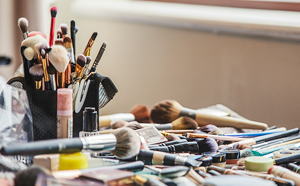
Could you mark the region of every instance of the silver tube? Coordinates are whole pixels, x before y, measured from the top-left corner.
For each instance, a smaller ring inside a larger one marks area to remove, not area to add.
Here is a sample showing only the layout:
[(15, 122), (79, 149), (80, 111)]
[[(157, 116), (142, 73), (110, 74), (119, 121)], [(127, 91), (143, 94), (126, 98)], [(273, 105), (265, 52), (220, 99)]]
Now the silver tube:
[(107, 151), (114, 150), (116, 146), (117, 140), (114, 134), (102, 134), (100, 135), (90, 136), (82, 138), (80, 138), (83, 144), (83, 150), (101, 151)]

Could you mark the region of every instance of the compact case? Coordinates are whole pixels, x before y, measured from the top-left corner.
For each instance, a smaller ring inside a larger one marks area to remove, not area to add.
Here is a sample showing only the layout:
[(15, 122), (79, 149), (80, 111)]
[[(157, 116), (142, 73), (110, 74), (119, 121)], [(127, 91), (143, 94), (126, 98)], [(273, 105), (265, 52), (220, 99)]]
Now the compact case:
[[(57, 138), (57, 124), (56, 120), (57, 116), (57, 92), (52, 90), (37, 90), (28, 84), (26, 80), (26, 72), (25, 77), (21, 76), (14, 77), (7, 82), (9, 85), (26, 90), (31, 112), (33, 120), (33, 126), (34, 140), (54, 139)], [(73, 111), (73, 137), (79, 137), (79, 132), (82, 131), (83, 123), (83, 112), (85, 107), (94, 107), (99, 116), (99, 110), (107, 104), (115, 95), (118, 91), (111, 79), (108, 77), (103, 76), (98, 73), (94, 73), (89, 77), (90, 83), (88, 87), (87, 94), (85, 100), (81, 100), (83, 103), (80, 110), (76, 111), (78, 112)], [(23, 55), (23, 61), (27, 59)], [(23, 64), (29, 64), (24, 62), (23, 62)]]

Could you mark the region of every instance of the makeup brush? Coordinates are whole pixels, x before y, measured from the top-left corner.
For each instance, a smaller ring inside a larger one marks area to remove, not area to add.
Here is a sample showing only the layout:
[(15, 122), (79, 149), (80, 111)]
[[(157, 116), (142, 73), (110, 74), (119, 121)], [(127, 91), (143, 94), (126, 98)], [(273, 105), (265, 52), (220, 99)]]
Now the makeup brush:
[(174, 134), (169, 134), (164, 137), (169, 141), (173, 141), (182, 139), (178, 136), (179, 135)]
[(94, 32), (90, 38), (83, 52), (84, 57), (85, 56), (89, 56), (90, 55), (90, 51), (93, 45), (98, 33), (96, 32)]
[(51, 24), (50, 28), (49, 43), (50, 48), (53, 44), (54, 37), (55, 23), (57, 12), (57, 7), (53, 6), (53, 8), (52, 6), (50, 10), (51, 16)]
[(112, 124), (111, 123), (117, 120), (132, 121), (136, 120), (135, 119), (134, 115), (130, 113), (119, 113), (115, 114), (105, 115), (99, 116), (99, 127), (108, 127)]
[(18, 19), (18, 25), (21, 31), (22, 31), (24, 41), (26, 38), (27, 40), (28, 34), (28, 20), (26, 18), (22, 17)]
[(77, 58), (76, 64), (75, 71), (77, 74), (77, 78), (82, 76), (83, 71), (86, 63), (86, 59), (85, 55), (81, 54), (79, 54)]
[(218, 144), (217, 143), (214, 139), (210, 138), (205, 138), (203, 139), (194, 139), (197, 141), (199, 148), (199, 154), (202, 154), (204, 152), (210, 152), (212, 153), (217, 152), (218, 148)]
[(52, 64), (53, 63), (49, 63), (49, 66), (47, 68), (48, 74), (49, 72), (50, 84), (51, 90), (55, 91), (56, 89), (56, 82), (55, 78), (56, 70)]
[(75, 56), (74, 58), (73, 46), (72, 41), (70, 37), (65, 36), (63, 40), (63, 44), (64, 46), (70, 54), (71, 56), (70, 60), (72, 64), (76, 65), (75, 64), (75, 59), (74, 61)]
[(66, 36), (69, 36), (67, 35), (68, 31), (68, 25), (64, 23), (61, 23), (60, 26), (62, 32), (62, 36), (63, 40)]
[(151, 111), (150, 115), (153, 122), (158, 123), (168, 123), (173, 121), (179, 117), (182, 116), (186, 116), (195, 119), (199, 126), (210, 124), (213, 124), (219, 127), (233, 127), (241, 129), (259, 129), (264, 130), (268, 128), (267, 124), (259, 122), (230, 117), (226, 117), (218, 116), (210, 114), (202, 113), (195, 110), (183, 107), (176, 101), (174, 100), (164, 100), (164, 101), (157, 103), (151, 110)]
[(104, 41), (98, 53), (92, 66), (90, 71), (88, 72), (95, 72), (101, 58), (106, 48), (107, 43), (105, 42)]
[(49, 80), (50, 81), (48, 72), (47, 67), (46, 48), (47, 49), (49, 47), (47, 43), (45, 42), (43, 43), (39, 43), (35, 45), (35, 49), (39, 56), (40, 58), (41, 56), (42, 61), (42, 65), (44, 73), (45, 90), (50, 90), (50, 84)]
[(133, 106), (129, 112), (130, 113), (131, 113), (135, 116), (135, 120), (140, 123), (152, 123), (152, 120), (150, 118), (150, 111), (146, 105), (138, 104), (134, 106)]
[(76, 53), (75, 38), (76, 38), (75, 33), (75, 21), (73, 20), (71, 20), (70, 25), (71, 25), (70, 29), (72, 44), (73, 48), (73, 52), (74, 60), (75, 60)]
[(35, 85), (35, 89), (41, 89), (42, 81), (42, 77), (43, 79), (44, 73), (43, 68), (41, 64), (36, 64), (30, 68), (29, 71), (34, 81)]
[(292, 129), (285, 131), (273, 134), (270, 134), (262, 136), (252, 138), (237, 142), (227, 145), (227, 147), (232, 148), (238, 148), (243, 145), (254, 145), (260, 142), (274, 140), (272, 139), (276, 139), (288, 136), (299, 133), (299, 128), (295, 128), (293, 129)]
[(56, 30), (57, 38), (58, 39), (62, 38), (62, 33), (61, 28), (59, 28)]
[(197, 153), (198, 155), (199, 151), (199, 147), (196, 141), (192, 141), (194, 142), (187, 142), (176, 144), (165, 146), (154, 146), (150, 147), (149, 146), (150, 150), (156, 151), (159, 151), (169, 153), (188, 153), (192, 154)]
[(68, 153), (79, 152), (83, 150), (102, 151), (111, 151), (114, 155), (120, 159), (125, 159), (130, 158), (138, 154), (140, 147), (140, 140), (137, 134), (130, 128), (125, 127), (121, 129), (118, 129), (111, 134), (107, 134), (91, 136), (86, 137), (82, 138), (69, 138), (61, 139), (43, 140), (26, 143), (15, 144), (13, 145), (2, 146), (1, 151), (1, 155), (34, 155), (43, 154), (64, 153)]
[(39, 43), (44, 43), (46, 42), (47, 44), (47, 40), (40, 35), (37, 35), (30, 37), (26, 39), (21, 42), (21, 46), (25, 46), (28, 47), (24, 50), (24, 54), (27, 60), (37, 59), (37, 53), (35, 49), (35, 45)]
[(67, 55), (68, 53), (66, 49), (63, 46), (59, 45), (54, 45), (50, 48), (53, 49), (48, 53), (49, 60), (55, 68), (57, 70), (56, 77), (56, 87), (59, 88), (64, 88), (65, 86), (65, 71), (69, 63), (69, 60)]
[(82, 78), (86, 78), (88, 75), (90, 70), (89, 69), (89, 65), (91, 61), (92, 58), (90, 56), (86, 56), (86, 64), (83, 71), (82, 76)]
[(242, 141), (247, 139), (235, 137), (221, 136), (217, 135), (203, 134), (190, 133), (186, 133), (185, 136), (188, 138), (212, 138), (217, 140), (232, 141)]
[(50, 171), (47, 169), (40, 166), (33, 165), (25, 170), (20, 171), (16, 173), (16, 176), (14, 180), (14, 186), (34, 186), (37, 178), (39, 174), (47, 175), (51, 175)]
[[(196, 121), (191, 118), (183, 116), (184, 117), (179, 117), (179, 118), (170, 123), (165, 124), (155, 125), (155, 127), (159, 130), (181, 130), (192, 129), (196, 129), (198, 126)], [(143, 127), (143, 124), (142, 125)]]

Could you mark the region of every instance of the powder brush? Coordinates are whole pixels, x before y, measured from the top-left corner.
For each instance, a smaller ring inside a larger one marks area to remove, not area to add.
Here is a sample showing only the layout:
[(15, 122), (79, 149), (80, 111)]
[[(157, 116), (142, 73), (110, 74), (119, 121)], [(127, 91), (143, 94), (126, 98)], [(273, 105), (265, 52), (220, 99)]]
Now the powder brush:
[(86, 137), (82, 138), (69, 138), (61, 139), (43, 140), (26, 143), (21, 143), (12, 145), (2, 146), (1, 151), (1, 155), (35, 155), (42, 154), (65, 153), (70, 153), (79, 152), (83, 150), (88, 150), (101, 152), (102, 151), (109, 151), (113, 154), (120, 159), (125, 159), (130, 158), (138, 154), (140, 147), (140, 140), (137, 134), (131, 129), (126, 127), (115, 131), (111, 134), (107, 134), (91, 136)]
[(233, 127), (241, 129), (257, 129), (266, 130), (268, 127), (268, 125), (264, 123), (253, 121), (242, 119), (230, 117), (226, 117), (218, 116), (210, 114), (198, 112), (199, 111), (183, 107), (176, 101), (174, 100), (164, 100), (164, 101), (157, 103), (151, 110), (151, 111), (150, 115), (153, 122), (158, 123), (168, 123), (173, 121), (179, 117), (182, 116), (186, 116), (195, 119), (199, 126), (210, 124), (213, 124), (219, 127)]

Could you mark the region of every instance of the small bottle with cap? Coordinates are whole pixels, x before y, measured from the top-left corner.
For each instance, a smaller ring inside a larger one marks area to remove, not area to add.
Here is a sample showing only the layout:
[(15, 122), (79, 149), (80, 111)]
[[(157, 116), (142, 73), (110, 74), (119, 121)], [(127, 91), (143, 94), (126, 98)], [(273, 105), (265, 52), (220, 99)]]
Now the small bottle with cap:
[(238, 149), (226, 149), (221, 151), (219, 151), (226, 154), (226, 164), (229, 165), (234, 166), (232, 165), (237, 165), (237, 163), (240, 158), (240, 150)]
[(212, 165), (217, 166), (223, 168), (225, 168), (226, 164), (226, 154), (224, 153), (218, 153), (213, 156), (212, 157)]
[(79, 136), (82, 137), (97, 135), (99, 135), (100, 134), (98, 130), (99, 129), (98, 124), (98, 119), (97, 121), (98, 116), (97, 112), (94, 107), (85, 107), (85, 110), (83, 112), (83, 125), (82, 132), (81, 130)]

